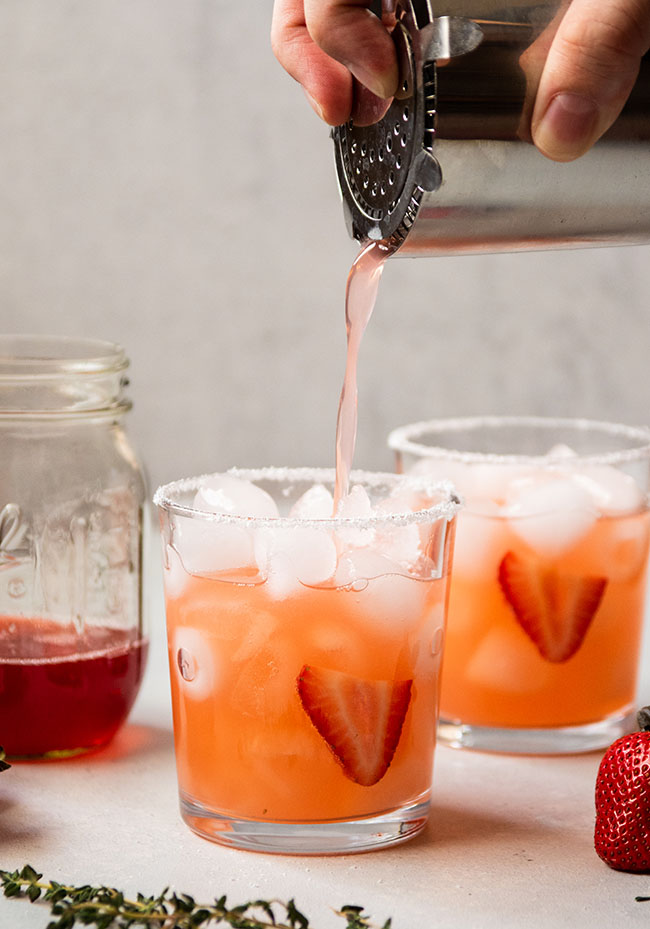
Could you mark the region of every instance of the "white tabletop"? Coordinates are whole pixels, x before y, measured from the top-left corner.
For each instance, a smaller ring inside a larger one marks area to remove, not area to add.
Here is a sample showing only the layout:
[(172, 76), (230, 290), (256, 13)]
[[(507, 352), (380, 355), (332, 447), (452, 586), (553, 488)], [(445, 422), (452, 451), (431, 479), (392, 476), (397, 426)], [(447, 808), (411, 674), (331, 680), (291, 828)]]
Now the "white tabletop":
[[(362, 904), (379, 925), (392, 915), (394, 929), (498, 929), (521, 927), (650, 926), (650, 903), (635, 903), (635, 894), (650, 895), (650, 876), (615, 873), (599, 860), (593, 849), (594, 785), (600, 754), (560, 758), (501, 756), (437, 748), (434, 807), (427, 831), (412, 841), (392, 849), (360, 855), (314, 858), (263, 855), (228, 849), (196, 837), (182, 822), (178, 812), (161, 595), (157, 580), (150, 587), (152, 650), (143, 688), (128, 723), (109, 748), (83, 759), (45, 764), (15, 765), (0, 777), (0, 868), (12, 870), (28, 862), (47, 877), (69, 884), (102, 883), (132, 892), (159, 893), (166, 885), (206, 903), (226, 892), (232, 905), (254, 898), (294, 899), (310, 920), (310, 929), (333, 929), (346, 923), (332, 909), (347, 903)], [(0, 897), (0, 929), (45, 929), (49, 908)], [(650, 662), (646, 658), (640, 696), (650, 703)]]

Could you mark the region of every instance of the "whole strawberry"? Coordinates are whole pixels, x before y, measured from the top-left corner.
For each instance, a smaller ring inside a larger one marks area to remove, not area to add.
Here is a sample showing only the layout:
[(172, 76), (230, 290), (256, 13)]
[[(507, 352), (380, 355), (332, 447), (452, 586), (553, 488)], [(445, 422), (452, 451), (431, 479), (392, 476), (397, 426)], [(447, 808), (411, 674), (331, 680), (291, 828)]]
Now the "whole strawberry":
[(645, 707), (636, 715), (640, 730), (616, 740), (606, 752), (601, 762), (596, 782), (596, 809), (595, 848), (598, 855), (612, 868), (627, 871), (650, 871), (650, 707)]

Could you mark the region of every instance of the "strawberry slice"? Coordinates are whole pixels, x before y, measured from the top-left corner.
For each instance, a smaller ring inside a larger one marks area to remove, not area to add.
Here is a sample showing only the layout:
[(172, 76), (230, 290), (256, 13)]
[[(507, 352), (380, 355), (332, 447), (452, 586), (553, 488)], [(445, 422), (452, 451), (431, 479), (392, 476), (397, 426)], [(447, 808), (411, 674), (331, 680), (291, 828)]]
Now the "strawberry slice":
[(499, 567), (499, 581), (504, 594), (512, 608), (520, 625), (534, 643), (541, 655), (550, 662), (561, 663), (571, 658), (580, 647), (602, 599), (607, 583), (604, 577), (563, 574), (546, 566), (536, 558), (523, 556), (509, 550), (503, 558)]
[(392, 760), (399, 741), (405, 716), (410, 702), (412, 680), (390, 681), (371, 681), (355, 677), (344, 672), (304, 665), (297, 677), (297, 686), (302, 706), (319, 733), (326, 742), (348, 778), (364, 786), (370, 786), (378, 782), (385, 774)]

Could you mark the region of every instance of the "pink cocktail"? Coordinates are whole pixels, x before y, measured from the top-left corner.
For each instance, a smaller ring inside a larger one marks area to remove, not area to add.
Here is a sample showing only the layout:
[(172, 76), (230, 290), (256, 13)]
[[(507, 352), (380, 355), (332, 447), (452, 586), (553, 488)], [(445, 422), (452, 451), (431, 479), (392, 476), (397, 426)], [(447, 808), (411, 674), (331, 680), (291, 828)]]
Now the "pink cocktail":
[(199, 834), (227, 844), (256, 850), (314, 853), (362, 850), (405, 840), (424, 828), (429, 808), (451, 541), (457, 503), (449, 488), (391, 475), (351, 474), (352, 486), (333, 515), (334, 471), (268, 469), (236, 472), (170, 484), (156, 492), (163, 534), (168, 639), (177, 766), (183, 819)]
[(481, 418), (423, 423), (394, 431), (389, 442), (398, 453), (398, 469), (452, 480), (466, 501), (458, 522), (441, 701), (440, 737), (454, 745), (517, 752), (571, 752), (603, 747), (632, 726), (643, 619), (650, 530), (649, 487), (650, 431), (603, 423), (532, 418)]

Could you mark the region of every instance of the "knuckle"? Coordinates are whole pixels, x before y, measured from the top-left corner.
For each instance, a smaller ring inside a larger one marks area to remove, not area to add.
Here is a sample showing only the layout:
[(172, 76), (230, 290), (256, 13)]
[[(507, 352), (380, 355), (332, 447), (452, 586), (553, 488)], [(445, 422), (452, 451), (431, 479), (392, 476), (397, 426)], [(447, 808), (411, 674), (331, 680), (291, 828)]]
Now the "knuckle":
[(295, 66), (303, 57), (305, 41), (305, 30), (298, 25), (287, 24), (275, 18), (271, 24), (270, 39), (271, 50), (282, 66), (294, 77), (299, 69)]
[(614, 0), (605, 4), (592, 4), (590, 16), (568, 16), (563, 24), (559, 38), (565, 54), (583, 63), (585, 67), (597, 70), (606, 69), (629, 70), (638, 67), (639, 60), (650, 44), (650, 3), (646, 0)]

